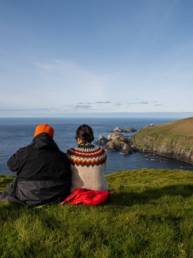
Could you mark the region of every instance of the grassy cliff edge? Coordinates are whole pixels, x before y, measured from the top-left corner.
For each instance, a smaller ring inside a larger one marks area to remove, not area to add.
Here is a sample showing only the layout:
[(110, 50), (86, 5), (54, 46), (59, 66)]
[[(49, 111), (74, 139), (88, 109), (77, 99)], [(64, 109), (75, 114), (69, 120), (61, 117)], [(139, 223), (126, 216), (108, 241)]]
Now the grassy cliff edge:
[[(56, 257), (67, 257), (71, 258), (82, 257), (110, 258), (117, 257), (163, 258), (170, 257), (193, 257), (193, 222), (192, 218), (193, 210), (193, 173), (180, 170), (165, 170), (144, 169), (140, 170), (121, 171), (107, 176), (112, 195), (108, 204), (97, 207), (74, 206), (68, 205), (61, 207), (59, 205), (45, 206), (38, 209), (21, 207), (2, 202), (0, 205), (0, 230), (1, 234), (0, 241), (0, 252), (2, 258), (13, 257)], [(12, 178), (1, 176), (0, 179), (0, 185), (1, 191)]]
[(174, 158), (175, 159), (193, 164), (193, 118), (186, 118), (188, 119), (179, 120), (166, 124), (157, 126), (149, 127), (142, 129), (136, 134), (132, 138), (132, 144), (140, 151), (153, 153), (170, 158)]

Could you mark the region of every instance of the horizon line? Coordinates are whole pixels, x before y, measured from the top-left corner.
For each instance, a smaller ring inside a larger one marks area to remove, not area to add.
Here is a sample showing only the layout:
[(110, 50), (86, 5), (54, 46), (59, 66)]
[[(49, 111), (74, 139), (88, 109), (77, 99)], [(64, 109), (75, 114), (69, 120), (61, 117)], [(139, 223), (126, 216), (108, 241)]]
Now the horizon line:
[(47, 119), (76, 118), (124, 118), (130, 117), (134, 118), (134, 116), (138, 116), (138, 117), (142, 116), (144, 118), (150, 116), (151, 116), (151, 119), (153, 115), (155, 116), (157, 115), (163, 118), (164, 118), (164, 116), (170, 117), (174, 116), (175, 117), (180, 117), (185, 118), (189, 116), (192, 117), (193, 115), (193, 111), (191, 112), (192, 111), (185, 112), (187, 111), (181, 112), (167, 112), (169, 111), (163, 112), (158, 111), (156, 112), (107, 112), (101, 113), (103, 112), (91, 113), (81, 113), (77, 114), (73, 113), (69, 113), (61, 115), (55, 115), (51, 116), (47, 115), (32, 115), (26, 116), (28, 115), (18, 116), (1, 116), (0, 114), (0, 119)]

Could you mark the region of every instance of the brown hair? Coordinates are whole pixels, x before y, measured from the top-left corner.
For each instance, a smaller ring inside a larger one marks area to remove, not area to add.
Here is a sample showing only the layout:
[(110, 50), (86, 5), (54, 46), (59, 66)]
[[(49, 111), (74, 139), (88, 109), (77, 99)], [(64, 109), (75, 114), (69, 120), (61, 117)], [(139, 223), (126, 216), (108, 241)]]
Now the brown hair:
[(89, 126), (85, 124), (81, 125), (77, 128), (76, 133), (76, 140), (79, 139), (84, 143), (82, 144), (90, 143), (94, 140), (94, 136), (93, 129)]

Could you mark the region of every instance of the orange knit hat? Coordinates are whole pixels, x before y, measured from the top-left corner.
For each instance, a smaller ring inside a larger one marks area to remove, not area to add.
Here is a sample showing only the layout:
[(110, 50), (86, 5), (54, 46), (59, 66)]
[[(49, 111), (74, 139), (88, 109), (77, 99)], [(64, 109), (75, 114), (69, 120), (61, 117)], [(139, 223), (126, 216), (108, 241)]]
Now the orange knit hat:
[(50, 125), (46, 124), (40, 124), (36, 126), (34, 133), (34, 137), (35, 137), (43, 133), (47, 133), (52, 139), (54, 135), (54, 130)]

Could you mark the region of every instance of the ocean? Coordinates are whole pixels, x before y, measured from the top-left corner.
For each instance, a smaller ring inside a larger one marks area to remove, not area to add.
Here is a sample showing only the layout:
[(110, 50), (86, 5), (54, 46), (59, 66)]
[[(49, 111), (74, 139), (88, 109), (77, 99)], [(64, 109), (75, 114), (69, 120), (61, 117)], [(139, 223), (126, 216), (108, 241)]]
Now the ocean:
[[(6, 163), (9, 157), (21, 147), (31, 143), (34, 127), (39, 123), (50, 123), (55, 129), (55, 140), (61, 150), (65, 151), (69, 148), (76, 145), (75, 140), (75, 132), (77, 127), (81, 124), (86, 123), (93, 127), (95, 135), (95, 139), (102, 135), (106, 136), (116, 127), (124, 128), (131, 127), (138, 129), (150, 124), (162, 124), (170, 121), (173, 119), (155, 118), (68, 118), (64, 119), (60, 118), (0, 118), (0, 175), (4, 174), (7, 175), (12, 174), (9, 170)], [(176, 168), (193, 170), (193, 166), (185, 163), (160, 157), (153, 155), (140, 153), (136, 153), (126, 156), (116, 152), (109, 152), (105, 173), (111, 173), (118, 170), (129, 169), (152, 168), (168, 168), (172, 169)]]

